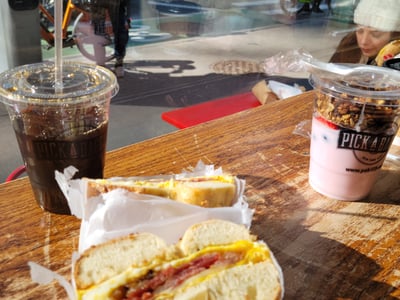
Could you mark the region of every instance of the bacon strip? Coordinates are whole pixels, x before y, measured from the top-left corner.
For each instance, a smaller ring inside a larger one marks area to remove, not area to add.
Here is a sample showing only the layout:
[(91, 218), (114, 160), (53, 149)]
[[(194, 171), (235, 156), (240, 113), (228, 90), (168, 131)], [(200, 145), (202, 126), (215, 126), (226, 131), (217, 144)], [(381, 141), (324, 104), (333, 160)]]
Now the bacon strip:
[(176, 268), (170, 267), (157, 273), (150, 274), (149, 278), (143, 280), (138, 284), (133, 287), (125, 286), (118, 290), (125, 292), (125, 295), (120, 299), (129, 300), (147, 300), (152, 299), (154, 291), (159, 288), (173, 288), (178, 286), (191, 277), (211, 267), (216, 264), (220, 265), (224, 264), (228, 265), (236, 262), (241, 259), (241, 254), (232, 252), (228, 253), (208, 253)]

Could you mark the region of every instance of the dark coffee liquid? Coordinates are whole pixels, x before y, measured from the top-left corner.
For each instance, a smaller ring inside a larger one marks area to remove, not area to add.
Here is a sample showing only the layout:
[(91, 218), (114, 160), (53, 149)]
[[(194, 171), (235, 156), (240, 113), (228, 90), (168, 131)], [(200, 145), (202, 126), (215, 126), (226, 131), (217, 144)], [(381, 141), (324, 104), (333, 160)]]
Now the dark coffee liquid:
[(26, 134), (20, 130), (20, 126), (14, 126), (21, 153), (25, 161), (30, 181), (38, 204), (44, 209), (48, 211), (60, 214), (70, 214), (69, 206), (55, 179), (55, 170), (63, 172), (65, 168), (72, 165), (80, 171), (75, 176), (75, 178), (87, 177), (94, 178), (103, 178), (104, 161), (106, 148), (107, 128), (107, 121), (96, 128), (92, 129), (87, 127), (79, 128), (78, 133), (74, 135), (46, 137)]

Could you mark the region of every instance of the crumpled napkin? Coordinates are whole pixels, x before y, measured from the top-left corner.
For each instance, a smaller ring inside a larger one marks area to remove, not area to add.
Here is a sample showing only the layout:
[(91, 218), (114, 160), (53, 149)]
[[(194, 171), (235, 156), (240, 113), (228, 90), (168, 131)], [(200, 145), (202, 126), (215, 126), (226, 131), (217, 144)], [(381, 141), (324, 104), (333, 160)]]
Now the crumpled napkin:
[(293, 86), (286, 84), (273, 80), (268, 80), (268, 85), (271, 90), (274, 94), (278, 96), (279, 99), (284, 99), (301, 94), (303, 92), (300, 87), (296, 86), (297, 85)]

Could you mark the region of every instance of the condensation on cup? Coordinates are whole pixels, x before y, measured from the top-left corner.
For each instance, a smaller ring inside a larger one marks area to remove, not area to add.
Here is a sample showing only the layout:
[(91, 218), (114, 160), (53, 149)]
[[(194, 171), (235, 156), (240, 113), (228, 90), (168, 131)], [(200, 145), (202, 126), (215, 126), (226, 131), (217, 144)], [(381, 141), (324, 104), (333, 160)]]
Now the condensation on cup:
[(375, 80), (374, 74), (366, 74), (369, 76), (344, 79), (326, 79), (311, 75), (310, 80), (316, 92), (312, 122), (310, 153), (309, 182), (313, 189), (326, 196), (339, 200), (353, 201), (360, 200), (368, 196), (372, 189), (398, 129), (400, 106), (400, 82), (389, 78), (385, 80), (378, 76), (379, 80)]

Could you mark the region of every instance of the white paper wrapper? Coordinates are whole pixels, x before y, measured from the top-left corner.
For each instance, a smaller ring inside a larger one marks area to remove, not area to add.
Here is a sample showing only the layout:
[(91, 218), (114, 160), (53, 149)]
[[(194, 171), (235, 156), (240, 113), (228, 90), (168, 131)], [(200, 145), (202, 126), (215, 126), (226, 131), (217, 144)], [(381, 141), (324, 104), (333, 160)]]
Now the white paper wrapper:
[(269, 87), (275, 95), (277, 95), (279, 99), (287, 99), (287, 98), (301, 94), (303, 92), (299, 87), (295, 85), (295, 86), (288, 85), (277, 81), (271, 80), (269, 80), (268, 85)]
[[(79, 249), (80, 253), (91, 246), (104, 242), (110, 239), (136, 232), (151, 232), (161, 237), (169, 244), (176, 243), (190, 225), (212, 218), (223, 219), (250, 227), (253, 214), (253, 210), (249, 208), (246, 200), (243, 194), (245, 186), (244, 180), (237, 179), (236, 201), (232, 207), (212, 208), (205, 208), (178, 202), (168, 199), (155, 196), (134, 193), (119, 189), (91, 198), (86, 198), (86, 181), (78, 179), (71, 179), (77, 169), (69, 166), (63, 173), (56, 172), (56, 179), (68, 201), (72, 214), (82, 220), (80, 232)], [(156, 176), (162, 179), (179, 178), (192, 176), (221, 175), (222, 169), (216, 169), (211, 165), (205, 165), (201, 161), (193, 171), (184, 171), (180, 174), (165, 176)], [(149, 179), (151, 177), (134, 177), (135, 180)]]
[[(156, 234), (162, 238), (169, 244), (176, 243), (188, 227), (196, 223), (209, 219), (218, 218), (245, 225), (250, 228), (253, 214), (253, 210), (249, 208), (244, 193), (245, 184), (244, 180), (237, 179), (236, 202), (232, 207), (214, 208), (205, 208), (178, 202), (168, 199), (150, 195), (139, 194), (126, 191), (122, 189), (117, 189), (95, 197), (87, 198), (87, 183), (83, 180), (71, 178), (78, 170), (72, 166), (65, 169), (64, 173), (56, 172), (56, 180), (67, 199), (72, 214), (82, 220), (80, 231), (79, 248), (79, 253), (73, 253), (71, 261), (72, 271), (75, 263), (81, 253), (90, 246), (95, 245), (116, 237), (139, 232), (150, 232)], [(40, 284), (47, 284), (54, 280), (58, 281), (65, 289), (70, 300), (76, 300), (74, 281), (70, 282), (58, 274), (33, 262), (29, 262), (32, 280)], [(135, 177), (136, 180), (143, 180), (151, 178), (168, 179), (195, 176), (218, 175), (223, 174), (222, 169), (214, 169), (214, 166), (200, 163), (192, 170), (169, 176)], [(121, 178), (110, 178), (110, 180), (121, 180)]]
[[(55, 280), (64, 288), (67, 294), (69, 300), (75, 300), (77, 299), (75, 282), (72, 279), (72, 284), (66, 279), (55, 272), (38, 264), (34, 262), (29, 261), (28, 264), (30, 268), (31, 280), (39, 284), (46, 285)], [(273, 263), (278, 271), (281, 284), (281, 292), (280, 299), (284, 299), (285, 284), (282, 270), (272, 251), (270, 253)], [(79, 257), (79, 253), (75, 252), (72, 257), (72, 266), (74, 266), (76, 261)], [(72, 267), (71, 276), (73, 273), (73, 269)]]

